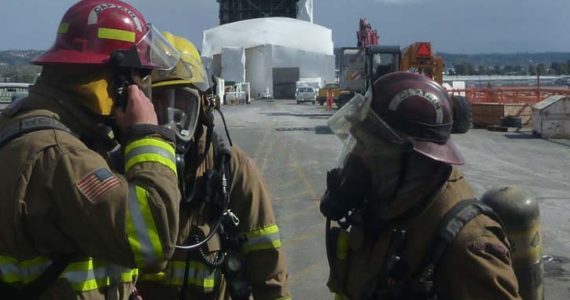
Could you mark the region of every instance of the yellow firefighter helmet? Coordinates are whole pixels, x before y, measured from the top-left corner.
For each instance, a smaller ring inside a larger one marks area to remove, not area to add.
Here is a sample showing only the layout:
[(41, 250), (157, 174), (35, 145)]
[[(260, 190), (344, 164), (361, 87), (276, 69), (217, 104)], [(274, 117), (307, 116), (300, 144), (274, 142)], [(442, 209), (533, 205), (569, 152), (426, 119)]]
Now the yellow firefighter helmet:
[(152, 72), (152, 87), (154, 88), (175, 85), (187, 85), (191, 84), (201, 91), (205, 91), (209, 88), (209, 84), (206, 70), (203, 64), (199, 52), (193, 43), (182, 37), (174, 35), (169, 32), (163, 32), (163, 36), (180, 52), (181, 56), (177, 65), (172, 70), (157, 70)]

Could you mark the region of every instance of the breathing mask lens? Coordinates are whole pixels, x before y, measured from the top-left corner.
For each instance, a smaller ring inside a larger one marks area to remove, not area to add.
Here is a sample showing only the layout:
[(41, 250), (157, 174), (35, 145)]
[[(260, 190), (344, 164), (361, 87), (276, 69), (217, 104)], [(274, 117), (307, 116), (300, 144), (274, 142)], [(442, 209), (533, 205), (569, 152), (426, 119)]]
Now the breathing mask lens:
[(197, 125), (200, 109), (200, 95), (197, 90), (186, 87), (168, 88), (155, 88), (152, 92), (152, 99), (158, 119), (159, 125), (166, 127), (175, 131), (178, 139), (187, 142), (191, 140)]

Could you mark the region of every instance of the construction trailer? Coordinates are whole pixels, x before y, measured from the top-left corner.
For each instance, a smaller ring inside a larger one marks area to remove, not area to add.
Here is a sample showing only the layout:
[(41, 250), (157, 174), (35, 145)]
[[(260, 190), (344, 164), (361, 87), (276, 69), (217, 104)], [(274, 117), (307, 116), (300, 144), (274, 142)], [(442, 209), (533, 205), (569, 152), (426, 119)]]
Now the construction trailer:
[(298, 12), (298, 4), (299, 0), (216, 0), (219, 4), (219, 20), (220, 24), (225, 24), (249, 19), (271, 17), (282, 17), (297, 18)]
[(532, 106), (533, 114), (533, 133), (544, 138), (557, 138), (570, 139), (570, 97), (561, 95), (556, 96), (552, 96)]

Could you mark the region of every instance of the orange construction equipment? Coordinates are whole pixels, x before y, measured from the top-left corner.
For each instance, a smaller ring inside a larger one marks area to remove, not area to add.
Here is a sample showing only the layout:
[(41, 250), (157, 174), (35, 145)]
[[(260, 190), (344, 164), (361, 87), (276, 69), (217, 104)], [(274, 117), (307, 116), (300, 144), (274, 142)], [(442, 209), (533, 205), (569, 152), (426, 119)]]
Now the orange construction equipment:
[(401, 59), (400, 68), (401, 71), (410, 71), (426, 75), (442, 85), (443, 80), (444, 62), (442, 57), (434, 55), (432, 49), (430, 42), (415, 42), (403, 50)]
[(359, 22), (359, 30), (357, 33), (357, 46), (360, 47), (365, 48), (372, 45), (379, 45), (379, 36), (376, 30), (372, 28), (371, 24), (365, 18), (361, 18)]

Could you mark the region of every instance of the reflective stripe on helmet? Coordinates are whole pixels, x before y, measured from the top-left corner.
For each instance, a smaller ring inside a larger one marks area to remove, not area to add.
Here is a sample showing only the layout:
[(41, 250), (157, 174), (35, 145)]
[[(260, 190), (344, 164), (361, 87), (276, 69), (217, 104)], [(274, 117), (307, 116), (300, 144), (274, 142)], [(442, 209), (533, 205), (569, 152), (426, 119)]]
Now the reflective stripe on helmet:
[[(166, 271), (154, 274), (142, 274), (139, 280), (146, 281), (151, 281), (167, 285), (182, 286), (184, 279), (184, 275), (186, 264), (184, 261), (169, 261)], [(214, 268), (211, 268), (199, 261), (190, 261), (189, 263), (188, 284), (196, 286), (206, 291), (212, 291), (215, 286), (216, 273)]]
[(127, 231), (128, 239), (134, 254), (137, 265), (145, 265), (150, 264), (164, 260), (164, 254), (162, 246), (154, 220), (148, 202), (148, 192), (144, 189), (133, 184), (129, 184), (129, 188), (127, 218)]
[(128, 42), (132, 42), (134, 43), (136, 39), (135, 32), (109, 28), (99, 28), (98, 31), (98, 38), (115, 40)]
[(161, 140), (149, 138), (144, 138), (131, 143), (125, 148), (125, 170), (128, 172), (135, 164), (146, 162), (154, 162), (162, 164), (166, 166), (176, 173), (175, 152), (174, 148), (169, 144)]
[(69, 27), (69, 23), (61, 22), (58, 28), (58, 29), (57, 33), (59, 34), (63, 34), (68, 32)]
[[(61, 274), (60, 278), (65, 279), (70, 285), (75, 292), (84, 292), (110, 286), (119, 283), (127, 283), (134, 282), (138, 274), (138, 270), (121, 267), (116, 265), (104, 264), (95, 263), (91, 257), (83, 261), (70, 263)], [(12, 257), (4, 256), (0, 256), (0, 280), (6, 283), (12, 283), (29, 284), (39, 277), (48, 267), (52, 262), (46, 258), (40, 257), (22, 261)]]
[(281, 243), (278, 226), (274, 224), (257, 230), (247, 232), (243, 235), (248, 239), (242, 247), (242, 251), (245, 253), (262, 250), (281, 248)]

